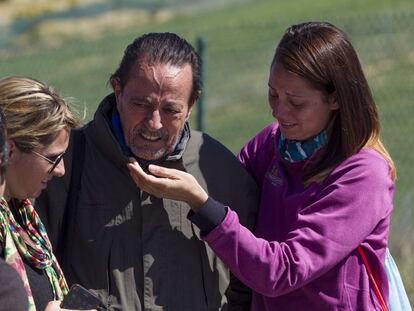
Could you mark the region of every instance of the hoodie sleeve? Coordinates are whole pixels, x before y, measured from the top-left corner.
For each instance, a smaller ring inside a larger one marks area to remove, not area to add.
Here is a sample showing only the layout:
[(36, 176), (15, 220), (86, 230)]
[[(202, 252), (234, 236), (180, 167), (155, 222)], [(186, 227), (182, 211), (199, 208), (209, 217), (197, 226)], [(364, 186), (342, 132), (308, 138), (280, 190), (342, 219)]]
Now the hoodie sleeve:
[(392, 205), (394, 184), (389, 176), (389, 170), (386, 162), (373, 152), (365, 152), (363, 156), (356, 156), (347, 160), (332, 172), (312, 201), (301, 209), (294, 226), (283, 241), (268, 241), (257, 237), (250, 231), (240, 225), (236, 214), (229, 209), (222, 223), (203, 237), (218, 256), (240, 280), (255, 291), (270, 297), (276, 297), (302, 287), (333, 268), (352, 252), (370, 235), (369, 242), (373, 248), (385, 248)]

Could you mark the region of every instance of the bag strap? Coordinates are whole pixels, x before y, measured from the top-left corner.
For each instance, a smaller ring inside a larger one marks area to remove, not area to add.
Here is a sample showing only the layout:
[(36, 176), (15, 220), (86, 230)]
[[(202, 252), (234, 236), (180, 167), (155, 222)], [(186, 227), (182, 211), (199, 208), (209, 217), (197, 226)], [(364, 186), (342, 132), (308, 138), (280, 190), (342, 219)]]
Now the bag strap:
[(64, 219), (63, 226), (62, 242), (59, 251), (59, 259), (62, 264), (63, 270), (68, 269), (69, 264), (68, 259), (69, 256), (64, 256), (71, 251), (74, 223), (76, 218), (77, 210), (78, 195), (80, 190), (81, 178), (85, 153), (85, 137), (82, 129), (71, 130), (73, 133), (72, 140), (73, 138), (72, 166), (70, 182), (67, 196)]
[(369, 265), (364, 251), (361, 246), (357, 246), (357, 250), (361, 258), (366, 269), (371, 283), (374, 290), (376, 296), (380, 304), (383, 311), (389, 311), (389, 310), (381, 293), (378, 286), (371, 269)]

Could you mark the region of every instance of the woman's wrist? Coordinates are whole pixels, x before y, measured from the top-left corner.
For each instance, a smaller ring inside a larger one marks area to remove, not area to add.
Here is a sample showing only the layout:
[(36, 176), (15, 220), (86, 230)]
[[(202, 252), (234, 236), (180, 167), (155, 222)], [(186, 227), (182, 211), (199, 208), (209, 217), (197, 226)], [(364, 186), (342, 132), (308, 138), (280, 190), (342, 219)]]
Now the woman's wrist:
[(205, 235), (215, 228), (220, 224), (221, 224), (226, 215), (227, 211), (225, 206), (219, 202), (215, 201), (213, 198), (209, 197), (208, 198), (204, 205), (196, 212), (192, 209), (188, 214), (188, 219), (197, 226), (200, 230), (201, 235)]
[(200, 187), (197, 192), (194, 193), (194, 195), (191, 200), (188, 201), (190, 202), (187, 202), (190, 206), (192, 210), (196, 213), (197, 213), (202, 206), (207, 202), (208, 198), (208, 196), (206, 192)]

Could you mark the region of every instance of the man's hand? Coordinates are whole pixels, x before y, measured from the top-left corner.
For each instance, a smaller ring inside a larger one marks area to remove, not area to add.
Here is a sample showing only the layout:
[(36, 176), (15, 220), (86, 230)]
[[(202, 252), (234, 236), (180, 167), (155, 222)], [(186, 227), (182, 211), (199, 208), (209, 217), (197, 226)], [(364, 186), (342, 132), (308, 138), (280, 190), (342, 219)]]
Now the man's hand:
[(188, 203), (195, 213), (207, 201), (208, 195), (191, 174), (174, 169), (170, 169), (150, 164), (148, 170), (152, 175), (145, 173), (136, 161), (132, 160), (127, 166), (133, 179), (139, 188), (146, 192), (161, 198), (166, 198), (181, 201)]

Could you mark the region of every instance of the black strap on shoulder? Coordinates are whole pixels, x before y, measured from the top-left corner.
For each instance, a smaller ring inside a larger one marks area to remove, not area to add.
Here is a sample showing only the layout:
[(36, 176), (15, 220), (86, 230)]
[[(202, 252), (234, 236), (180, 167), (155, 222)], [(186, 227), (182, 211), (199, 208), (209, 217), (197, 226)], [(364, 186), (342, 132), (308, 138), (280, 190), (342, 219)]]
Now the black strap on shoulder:
[(77, 213), (77, 205), (81, 184), (81, 178), (85, 154), (85, 137), (82, 129), (73, 130), (72, 143), (72, 166), (71, 175), (67, 197), (65, 211), (62, 228), (62, 240), (56, 253), (63, 270), (68, 269), (68, 256), (64, 255), (70, 253), (72, 246), (74, 225)]

